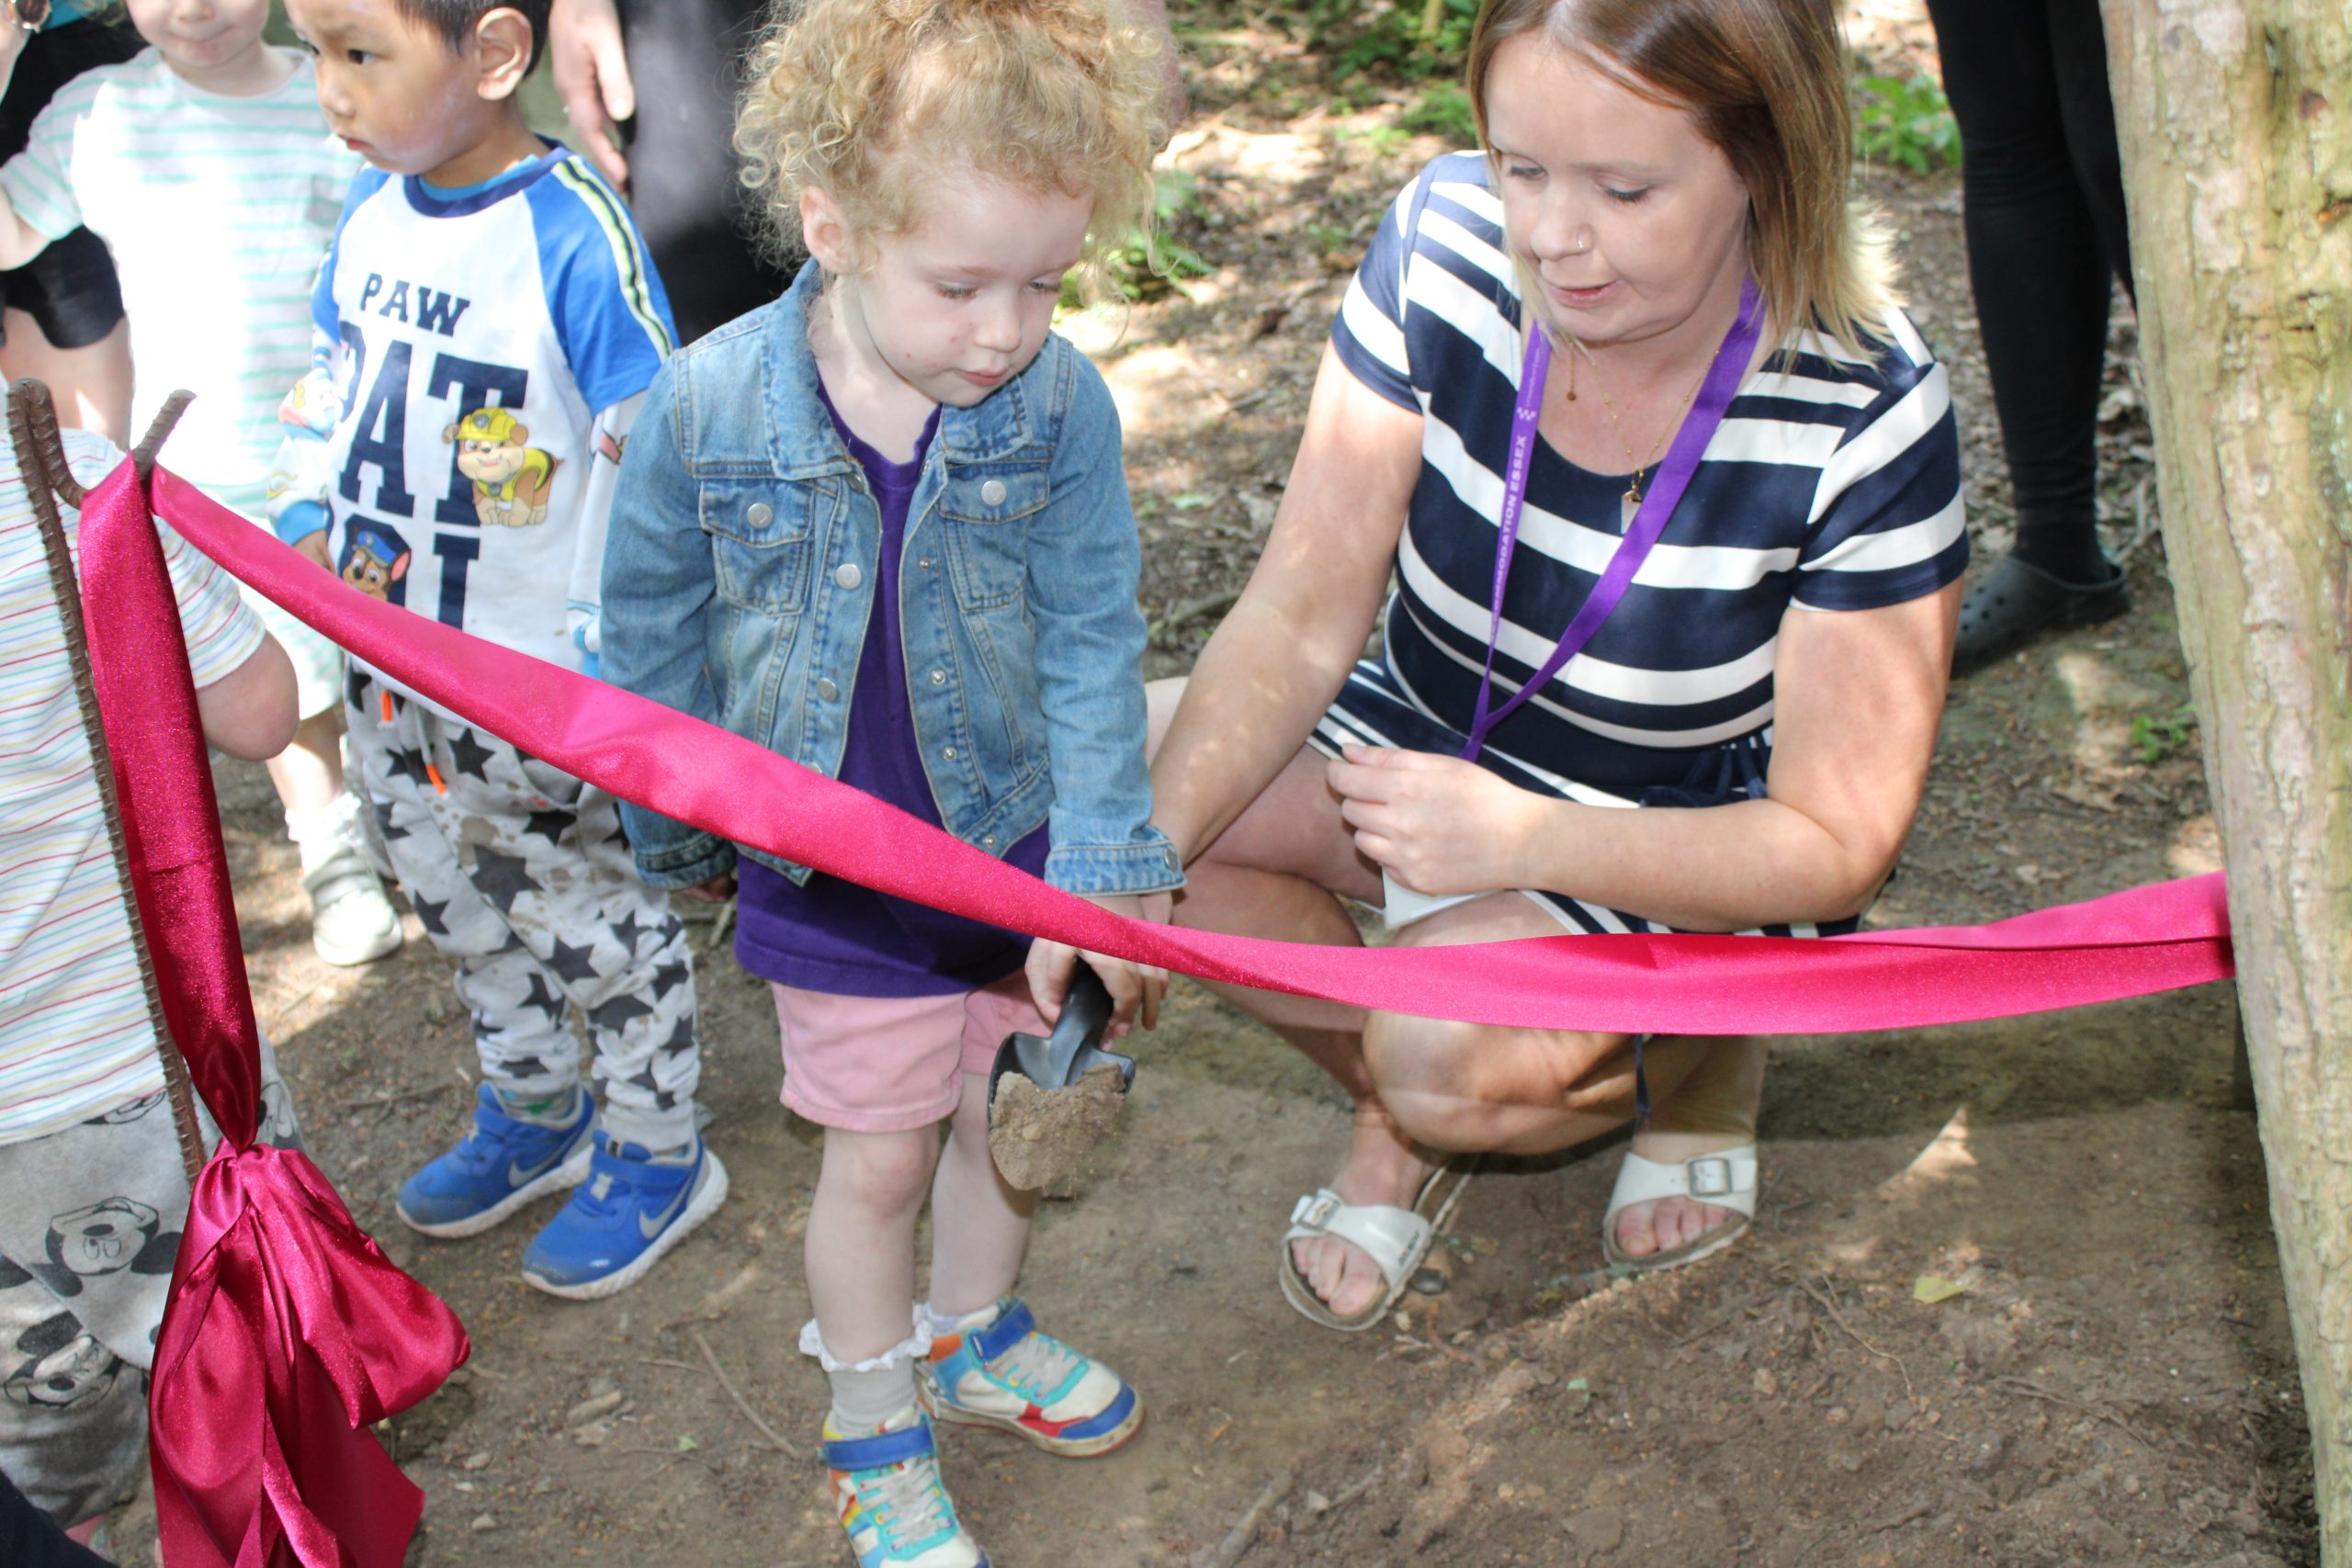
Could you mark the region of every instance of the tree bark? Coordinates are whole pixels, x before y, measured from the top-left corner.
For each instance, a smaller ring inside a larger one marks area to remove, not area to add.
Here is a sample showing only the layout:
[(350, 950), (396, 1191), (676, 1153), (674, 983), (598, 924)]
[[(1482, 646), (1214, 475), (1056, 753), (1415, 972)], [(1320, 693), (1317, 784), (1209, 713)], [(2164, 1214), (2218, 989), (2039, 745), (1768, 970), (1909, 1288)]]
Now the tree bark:
[(2225, 853), (2241, 994), (2284, 1280), (2312, 1438), (2324, 1563), (2352, 1568), (2352, 24), (2345, 0), (2102, 0), (2127, 186), (2144, 367), (2157, 450), (2163, 521), (2209, 778)]

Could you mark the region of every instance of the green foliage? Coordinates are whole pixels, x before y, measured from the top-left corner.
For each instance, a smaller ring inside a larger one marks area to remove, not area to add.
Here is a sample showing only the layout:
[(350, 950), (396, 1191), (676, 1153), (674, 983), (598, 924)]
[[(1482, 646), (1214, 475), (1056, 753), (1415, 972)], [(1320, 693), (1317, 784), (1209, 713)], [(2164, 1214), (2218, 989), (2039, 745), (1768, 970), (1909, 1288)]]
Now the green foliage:
[[(1206, 276), (1215, 269), (1195, 251), (1171, 237), (1170, 231), (1180, 219), (1202, 208), (1197, 178), (1187, 171), (1168, 168), (1155, 174), (1155, 211), (1157, 232), (1148, 243), (1139, 233), (1111, 251), (1105, 258), (1104, 274), (1109, 286), (1126, 301), (1143, 301), (1165, 297), (1182, 279)], [(1085, 304), (1076, 276), (1065, 280), (1058, 303), (1062, 309), (1080, 309)]]
[(2170, 715), (2162, 716), (2138, 715), (2132, 718), (2130, 741), (2139, 750), (2143, 765), (2152, 766), (2173, 753), (2185, 748), (2198, 732), (2199, 725), (2193, 705), (2184, 705)]
[(1419, 81), (1460, 73), (1477, 12), (1477, 0), (1392, 0), (1387, 4), (1363, 4), (1362, 0), (1311, 0), (1306, 8), (1306, 35), (1311, 47), (1329, 55), (1335, 81), (1357, 74)]
[(1435, 134), (1460, 147), (1477, 145), (1477, 130), (1470, 95), (1461, 86), (1448, 81), (1432, 85), (1402, 115), (1401, 121), (1405, 130)]
[(1957, 125), (1939, 84), (1927, 76), (1905, 78), (1870, 75), (1856, 83), (1856, 153), (1865, 161), (1897, 164), (1919, 174), (1959, 165), (1962, 154)]

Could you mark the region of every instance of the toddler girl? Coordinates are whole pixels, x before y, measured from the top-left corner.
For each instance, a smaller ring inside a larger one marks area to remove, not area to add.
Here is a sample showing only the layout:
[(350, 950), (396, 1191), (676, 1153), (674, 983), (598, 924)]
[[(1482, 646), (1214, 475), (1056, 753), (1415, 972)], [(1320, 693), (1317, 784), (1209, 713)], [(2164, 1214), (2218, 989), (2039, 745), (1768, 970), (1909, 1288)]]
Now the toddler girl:
[[(1160, 81), (1155, 42), (1094, 0), (811, 0), (778, 9), (752, 62), (736, 140), (781, 237), (813, 258), (781, 300), (712, 332), (656, 378), (622, 467), (605, 563), (603, 643), (605, 677), (840, 778), (1115, 912), (1162, 918), (1182, 874), (1148, 815), (1136, 534), (1124, 485), (1115, 412), (1099, 375), (1050, 325), (1064, 276), (1148, 220)], [(998, 1427), (1067, 1456), (1107, 1452), (1136, 1430), (1142, 1407), (1116, 1373), (1042, 1333), (1011, 1294), (1035, 1201), (1001, 1183), (986, 1150), (986, 1072), (998, 1043), (1057, 1013), (1076, 954), (746, 851), (639, 809), (627, 815), (645, 880), (719, 897), (739, 873), (738, 958), (772, 984), (782, 1032), (786, 1104), (829, 1130), (805, 1244), (815, 1319), (801, 1338), (832, 1383), (823, 1447), (843, 1522), (863, 1567), (982, 1563), (938, 1478), (930, 1418)], [(1152, 1023), (1159, 972), (1089, 954), (1126, 1019)], [(934, 1214), (929, 1302), (916, 1305), (911, 1238), (927, 1188)]]

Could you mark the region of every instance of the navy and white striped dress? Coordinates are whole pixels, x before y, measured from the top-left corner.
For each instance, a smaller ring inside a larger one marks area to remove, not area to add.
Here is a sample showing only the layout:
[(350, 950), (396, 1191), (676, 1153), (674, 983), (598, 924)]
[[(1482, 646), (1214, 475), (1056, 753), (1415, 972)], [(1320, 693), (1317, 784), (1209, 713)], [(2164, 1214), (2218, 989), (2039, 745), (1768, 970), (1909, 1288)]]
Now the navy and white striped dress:
[[(1815, 330), (1796, 334), (1792, 366), (1776, 356), (1742, 384), (1669, 523), (1621, 603), (1582, 652), (1490, 734), (1479, 761), (1521, 786), (1589, 804), (1703, 806), (1761, 795), (1770, 762), (1776, 636), (1787, 612), (1865, 610), (1930, 595), (1960, 577), (1966, 562), (1957, 443), (1946, 375), (1900, 312), (1888, 316), (1876, 359), (1856, 359)], [(1458, 755), (1475, 707), (1491, 620), (1492, 569), (1521, 355), (1521, 300), (1484, 155), (1463, 152), (1436, 159), (1389, 209), (1332, 328), (1340, 359), (1368, 388), (1424, 417), (1421, 468), (1397, 556), (1398, 588), (1385, 611), (1385, 657), (1362, 663), (1315, 733), (1318, 750), (1351, 741)], [(1623, 531), (1621, 501), (1630, 478), (1579, 469), (1539, 440), (1534, 451), (1494, 666), (1498, 705), (1532, 675), (1602, 571)], [(1664, 929), (1566, 895), (1530, 892), (1572, 931), (1611, 931)], [(1775, 934), (1828, 934), (1851, 923), (1766, 928)]]

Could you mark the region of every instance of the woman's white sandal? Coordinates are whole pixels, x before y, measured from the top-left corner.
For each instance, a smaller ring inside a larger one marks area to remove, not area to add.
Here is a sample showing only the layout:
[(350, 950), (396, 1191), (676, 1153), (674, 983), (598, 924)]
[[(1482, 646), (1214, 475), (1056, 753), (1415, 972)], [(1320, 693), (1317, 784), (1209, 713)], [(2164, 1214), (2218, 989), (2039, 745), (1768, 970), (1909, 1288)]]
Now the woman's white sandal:
[[(1278, 1270), (1283, 1296), (1298, 1312), (1318, 1325), (1343, 1332), (1360, 1332), (1377, 1325), (1399, 1297), (1426, 1257), (1434, 1234), (1447, 1223), (1470, 1179), (1473, 1162), (1442, 1164), (1424, 1182), (1411, 1210), (1393, 1205), (1349, 1205), (1328, 1188), (1298, 1199), (1280, 1246)], [(1324, 1237), (1337, 1238), (1361, 1249), (1381, 1271), (1385, 1290), (1374, 1305), (1345, 1318), (1332, 1312), (1297, 1269), (1291, 1246), (1295, 1241)]]
[[(1675, 1163), (1654, 1162), (1629, 1151), (1625, 1156), (1603, 1218), (1601, 1236), (1604, 1258), (1612, 1267), (1650, 1273), (1705, 1258), (1731, 1244), (1750, 1225), (1757, 1204), (1758, 1162), (1753, 1143)], [(1639, 1256), (1625, 1254), (1616, 1244), (1616, 1220), (1632, 1204), (1680, 1196), (1734, 1213), (1739, 1218), (1716, 1226), (1681, 1247)]]

